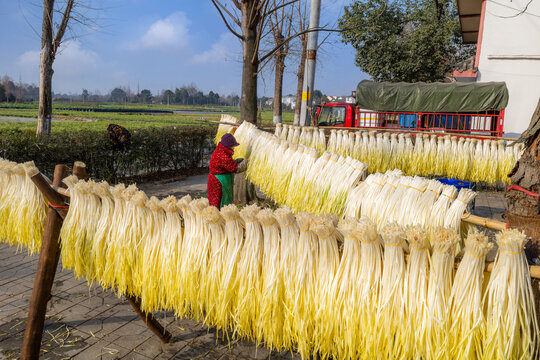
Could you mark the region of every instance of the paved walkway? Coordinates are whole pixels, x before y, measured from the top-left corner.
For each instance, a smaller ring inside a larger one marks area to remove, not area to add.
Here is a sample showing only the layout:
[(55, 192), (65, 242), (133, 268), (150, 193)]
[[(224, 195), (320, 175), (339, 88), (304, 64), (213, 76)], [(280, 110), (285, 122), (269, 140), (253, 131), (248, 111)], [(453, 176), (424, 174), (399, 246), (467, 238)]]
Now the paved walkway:
[[(177, 320), (170, 313), (156, 312), (155, 316), (173, 335), (172, 344), (162, 344), (135, 313), (128, 302), (109, 291), (105, 291), (99, 286), (89, 287), (86, 281), (75, 279), (72, 271), (62, 271), (59, 265), (52, 291), (53, 298), (47, 309), (47, 316), (43, 337), (41, 359), (62, 359), (69, 358), (93, 360), (98, 359), (274, 359), (299, 359), (299, 355), (271, 353), (266, 349), (247, 342), (234, 342), (230, 344), (220, 336), (216, 336), (215, 330), (188, 319)], [(0, 243), (0, 359), (18, 359), (25, 329), (25, 323), (38, 257), (27, 255), (26, 251), (17, 251), (16, 247)]]
[[(53, 298), (48, 307), (42, 345), (41, 359), (62, 359), (66, 358), (85, 359), (265, 359), (299, 359), (298, 354), (285, 353), (279, 354), (243, 341), (230, 344), (215, 333), (215, 329), (208, 328), (199, 323), (186, 319), (177, 320), (169, 313), (156, 313), (156, 317), (173, 335), (173, 343), (163, 345), (136, 315), (127, 301), (96, 285), (89, 287), (86, 281), (75, 279), (72, 271), (62, 271), (59, 266), (52, 291)], [(5, 244), (0, 244), (0, 359), (19, 359), (26, 318), (38, 256), (28, 256), (25, 250), (20, 251)], [(185, 182), (169, 183), (161, 182), (140, 185), (149, 195), (163, 196), (170, 195), (181, 196), (187, 193), (200, 193), (205, 191), (206, 175), (190, 177)], [(500, 219), (505, 209), (504, 193), (483, 192), (478, 195), (473, 214)]]

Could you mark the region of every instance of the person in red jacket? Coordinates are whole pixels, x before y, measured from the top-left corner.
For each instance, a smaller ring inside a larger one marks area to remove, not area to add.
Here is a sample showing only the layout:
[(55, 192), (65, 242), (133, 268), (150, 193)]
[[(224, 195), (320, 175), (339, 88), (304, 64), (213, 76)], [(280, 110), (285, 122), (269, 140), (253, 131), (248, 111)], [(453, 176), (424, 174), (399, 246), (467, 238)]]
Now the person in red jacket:
[(219, 209), (223, 206), (227, 205), (233, 202), (234, 174), (242, 171), (246, 164), (242, 164), (241, 169), (238, 168), (243, 159), (238, 159), (234, 160), (232, 157), (234, 153), (234, 147), (239, 145), (232, 134), (226, 132), (222, 137), (220, 142), (212, 154), (210, 159), (208, 180), (207, 183), (207, 196), (210, 206), (214, 206)]

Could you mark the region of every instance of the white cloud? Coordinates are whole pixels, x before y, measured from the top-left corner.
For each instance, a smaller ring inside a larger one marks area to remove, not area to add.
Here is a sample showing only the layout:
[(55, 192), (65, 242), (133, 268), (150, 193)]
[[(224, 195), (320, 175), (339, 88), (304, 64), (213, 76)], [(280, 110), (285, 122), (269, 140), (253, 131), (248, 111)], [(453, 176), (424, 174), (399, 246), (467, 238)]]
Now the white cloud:
[(233, 57), (235, 52), (239, 45), (236, 37), (229, 33), (222, 33), (218, 41), (213, 44), (210, 49), (198, 54), (195, 54), (192, 60), (195, 63), (203, 63), (222, 62), (229, 59)]
[[(80, 74), (86, 72), (90, 69), (94, 69), (97, 67), (98, 55), (93, 51), (82, 48), (80, 42), (76, 40), (70, 40), (62, 44), (56, 56), (53, 66), (56, 75), (65, 76), (63, 75), (71, 76)], [(32, 72), (37, 70), (39, 67), (40, 55), (40, 51), (34, 50), (30, 50), (19, 56), (18, 63), (22, 68)]]
[(167, 17), (159, 20), (153, 23), (135, 46), (133, 46), (134, 48), (161, 49), (176, 49), (187, 48), (189, 41), (189, 27), (191, 22), (184, 12), (175, 12)]

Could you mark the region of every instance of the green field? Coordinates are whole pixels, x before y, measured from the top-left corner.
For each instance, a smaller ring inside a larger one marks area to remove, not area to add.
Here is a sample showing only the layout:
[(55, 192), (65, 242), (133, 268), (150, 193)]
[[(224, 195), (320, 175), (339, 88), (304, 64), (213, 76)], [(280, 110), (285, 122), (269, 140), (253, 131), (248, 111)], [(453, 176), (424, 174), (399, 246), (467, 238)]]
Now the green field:
[[(105, 130), (109, 123), (115, 123), (132, 130), (156, 127), (160, 127), (209, 124), (203, 120), (219, 121), (222, 112), (239, 118), (239, 107), (213, 106), (206, 107), (200, 106), (170, 106), (158, 104), (114, 104), (110, 103), (102, 104), (90, 104), (55, 103), (53, 107), (53, 117), (52, 132), (60, 132), (68, 130), (92, 130), (96, 131)], [(32, 131), (36, 129), (37, 103), (24, 103), (22, 104), (0, 104), (0, 130), (8, 130), (15, 129), (25, 131)], [(190, 111), (186, 114), (158, 114), (138, 114), (122, 112), (121, 109), (143, 109), (148, 111), (157, 110), (177, 110)], [(272, 109), (262, 110), (261, 117), (263, 126), (272, 126)], [(291, 110), (283, 114), (285, 123), (292, 123), (294, 114)], [(114, 109), (120, 109), (118, 112), (97, 112), (89, 111), (93, 108)], [(2, 118), (4, 117), (27, 118), (27, 121)], [(84, 111), (72, 110), (76, 108), (86, 110)]]

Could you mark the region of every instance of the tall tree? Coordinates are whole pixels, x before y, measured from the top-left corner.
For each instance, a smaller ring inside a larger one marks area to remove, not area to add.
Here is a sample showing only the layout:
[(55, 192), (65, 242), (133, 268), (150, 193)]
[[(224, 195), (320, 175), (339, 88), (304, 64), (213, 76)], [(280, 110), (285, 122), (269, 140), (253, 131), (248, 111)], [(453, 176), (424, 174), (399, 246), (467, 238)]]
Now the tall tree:
[(257, 119), (257, 81), (259, 69), (259, 64), (264, 63), (266, 59), (270, 57), (283, 46), (291, 40), (309, 31), (317, 31), (324, 30), (319, 28), (293, 34), (286, 38), (280, 43), (276, 44), (274, 48), (262, 55), (259, 54), (261, 39), (265, 34), (270, 15), (277, 11), (283, 7), (297, 2), (300, 0), (293, 0), (287, 1), (275, 6), (273, 0), (230, 0), (233, 6), (227, 6), (218, 0), (211, 0), (231, 33), (241, 40), (242, 44), (242, 61), (243, 65), (242, 74), (242, 90), (240, 108), (240, 115), (241, 119), (249, 122), (256, 123)]
[(339, 21), (343, 42), (350, 44), (356, 49), (355, 63), (376, 81), (404, 81), (408, 82), (427, 81), (442, 81), (456, 63), (462, 61), (474, 53), (474, 47), (461, 43), (460, 29), (455, 2), (450, 0), (357, 0), (345, 8), (344, 14)]
[[(274, 74), (275, 78), (274, 85), (273, 112), (273, 124), (282, 123), (282, 100), (283, 78), (285, 67), (285, 60), (288, 54), (291, 43), (287, 42), (275, 52), (273, 57), (274, 59)], [(291, 35), (292, 27), (294, 6), (292, 5), (280, 7), (282, 8), (278, 11), (274, 11), (270, 17), (270, 23), (273, 36), (273, 44), (280, 44)], [(285, 3), (285, 0), (273, 0), (273, 6), (276, 7)]]
[(66, 4), (64, 9), (59, 11), (62, 17), (60, 24), (57, 27), (56, 34), (54, 34), (54, 15), (55, 11), (54, 4), (55, 0), (43, 0), (43, 14), (41, 44), (40, 69), (39, 92), (39, 104), (36, 134), (47, 133), (51, 133), (52, 103), (52, 82), (53, 70), (52, 66), (66, 30), (69, 22), (74, 4), (74, 0), (67, 0)]

